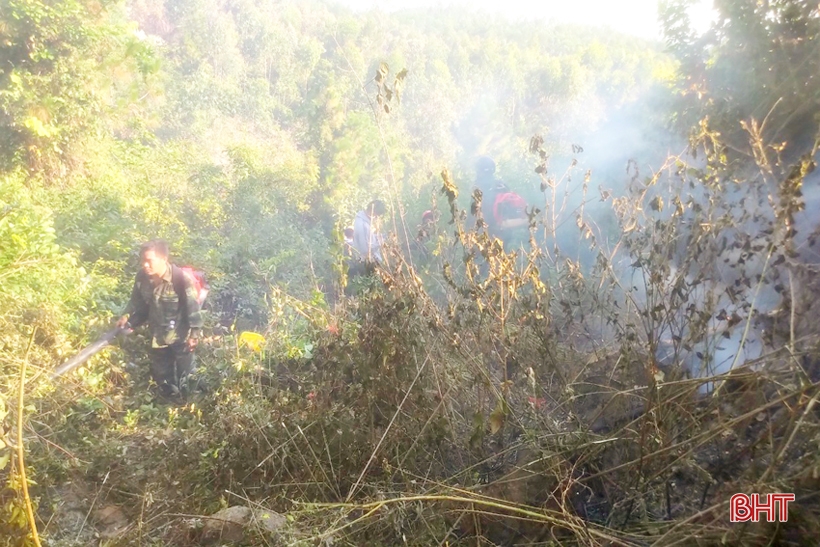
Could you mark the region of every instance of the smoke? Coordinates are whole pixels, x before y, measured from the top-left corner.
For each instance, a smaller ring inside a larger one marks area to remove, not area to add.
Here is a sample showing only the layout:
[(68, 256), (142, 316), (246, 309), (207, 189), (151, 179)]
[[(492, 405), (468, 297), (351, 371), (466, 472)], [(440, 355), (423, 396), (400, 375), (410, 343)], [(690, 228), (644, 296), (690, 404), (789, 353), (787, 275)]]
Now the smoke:
[[(663, 303), (664, 317), (648, 325), (643, 342), (662, 365), (684, 367), (692, 376), (705, 377), (756, 362), (777, 347), (772, 325), (790, 304), (791, 293), (800, 292), (794, 268), (820, 263), (820, 254), (812, 243), (819, 230), (811, 212), (820, 204), (819, 175), (808, 176), (803, 184), (804, 210), (794, 211), (794, 255), (782, 260), (783, 250), (773, 248), (781, 174), (765, 180), (755, 169), (722, 174), (715, 187), (706, 187), (706, 178), (686, 171), (704, 171), (704, 158), (687, 155), (688, 141), (668, 128), (667, 120), (656, 117), (668, 111), (668, 91), (640, 69), (655, 62), (636, 63), (633, 84), (604, 86), (595, 78), (595, 49), (583, 50), (588, 66), (560, 53), (544, 59), (503, 57), (512, 49), (498, 46), (507, 32), (548, 40), (531, 27), (513, 25), (493, 34), (478, 20), (463, 21), (477, 32), (475, 39), (452, 48), (447, 67), (437, 64), (427, 92), (435, 103), (410, 85), (405, 102), (424, 111), (409, 124), (418, 143), (435, 143), (436, 150), (453, 151), (454, 175), (461, 189), (462, 207), (467, 208), (478, 156), (491, 155), (498, 165), (497, 175), (541, 212), (537, 240), (557, 270), (569, 259), (587, 279), (604, 276), (618, 305), (630, 305), (645, 313)], [(533, 171), (539, 159), (527, 152), (529, 137), (542, 135), (550, 158), (544, 180)], [(684, 211), (669, 241), (652, 240), (656, 222), (671, 223), (676, 201)], [(524, 64), (506, 74), (488, 74), (489, 63), (472, 63), (472, 56), (496, 55), (499, 70), (517, 61)], [(668, 263), (649, 266), (641, 261), (652, 245), (668, 246)], [(626, 226), (620, 208), (640, 208), (642, 221), (634, 226)], [(600, 343), (612, 342), (616, 333), (613, 327), (599, 330)], [(694, 236), (702, 237), (700, 255), (690, 256)], [(624, 243), (644, 235), (647, 240), (644, 249)], [(445, 116), (436, 109), (424, 110), (434, 104), (449, 108)], [(493, 43), (494, 51), (472, 50), (476, 43), (488, 48)], [(475, 70), (457, 64), (469, 59)], [(412, 66), (411, 74), (430, 68)], [(680, 294), (675, 300), (667, 297), (676, 289)], [(601, 256), (606, 258), (607, 268), (601, 269)]]
[[(645, 103), (641, 99), (612, 111), (591, 129), (569, 133), (552, 146), (561, 149), (550, 157), (546, 190), (540, 191), (541, 179), (532, 173), (535, 158), (511, 158), (499, 165), (499, 175), (541, 211), (544, 227), (537, 238), (557, 267), (567, 258), (577, 264), (584, 275), (605, 275), (594, 267), (604, 255), (612, 266), (612, 293), (621, 306), (630, 302), (644, 312), (657, 305), (658, 289), (669, 292), (684, 286), (686, 297), (666, 307), (664, 320), (655, 321), (653, 331), (645, 333), (644, 343), (653, 348), (660, 366), (681, 367), (693, 377), (705, 378), (725, 373), (737, 367), (762, 363), (762, 358), (783, 347), (782, 316), (799, 303), (790, 300), (807, 296), (795, 272), (803, 267), (820, 264), (820, 227), (815, 212), (820, 205), (820, 172), (806, 176), (801, 186), (803, 207), (793, 212), (793, 257), (785, 249), (786, 237), (778, 227), (783, 182), (788, 175), (788, 166), (766, 178), (755, 166), (738, 169), (713, 188), (696, 174), (706, 170), (704, 160), (688, 154), (688, 143), (663, 127), (662, 123), (642, 115)], [(621, 245), (625, 233), (612, 204), (618, 199), (634, 200), (636, 187), (645, 189), (644, 202), (629, 204), (645, 208), (659, 197), (660, 211), (646, 211), (647, 222), (635, 229), (652, 232), (652, 221), (669, 221), (675, 199), (688, 211), (678, 221), (676, 239), (664, 243), (671, 247), (666, 277), (649, 287), (652, 273)], [(709, 210), (709, 228), (702, 257), (687, 256), (687, 244), (703, 219), (697, 210)], [(599, 330), (600, 345), (615, 340), (615, 328)], [(707, 380), (700, 388), (703, 393), (714, 389), (715, 383)]]
[[(706, 377), (725, 373), (740, 366), (763, 364), (763, 358), (813, 332), (810, 307), (814, 300), (812, 279), (816, 276), (818, 253), (815, 240), (820, 224), (813, 213), (820, 204), (820, 176), (812, 174), (802, 179), (801, 192), (789, 194), (787, 180), (793, 167), (786, 165), (769, 173), (748, 168), (708, 189), (703, 181), (661, 196), (667, 200), (677, 197), (687, 201), (693, 209), (712, 210), (708, 216), (689, 215), (679, 234), (684, 242), (696, 231), (705, 231), (708, 237), (701, 256), (685, 258), (686, 248), (672, 252), (669, 272), (662, 285), (668, 288), (683, 287), (687, 296), (674, 306), (678, 316), (661, 324), (652, 335), (658, 342), (656, 357), (660, 365), (682, 365), (693, 377)], [(646, 308), (652, 305), (651, 292), (654, 288), (642, 283), (652, 274), (640, 266), (631, 273), (624, 269), (621, 281), (634, 287), (631, 296)], [(794, 210), (791, 234), (786, 228), (785, 218), (788, 209)], [(700, 391), (712, 391), (714, 382), (705, 382)], [(705, 319), (704, 324), (696, 331), (690, 325)]]

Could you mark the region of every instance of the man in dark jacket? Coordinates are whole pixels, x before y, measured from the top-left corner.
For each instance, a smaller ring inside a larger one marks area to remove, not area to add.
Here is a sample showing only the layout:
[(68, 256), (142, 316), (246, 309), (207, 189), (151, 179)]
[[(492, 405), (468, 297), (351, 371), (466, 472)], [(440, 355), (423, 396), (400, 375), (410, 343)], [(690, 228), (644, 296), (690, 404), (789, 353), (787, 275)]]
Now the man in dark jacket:
[(135, 328), (147, 322), (152, 336), (151, 361), (151, 373), (162, 395), (169, 396), (178, 394), (184, 388), (187, 377), (194, 369), (194, 351), (201, 335), (202, 316), (194, 282), (186, 272), (170, 263), (167, 243), (161, 240), (154, 240), (142, 245), (140, 250), (141, 268), (136, 277), (130, 300), (123, 315), (118, 321), (117, 326)]
[[(511, 237), (529, 225), (525, 210), (526, 206), (518, 196), (512, 192), (506, 184), (496, 176), (496, 165), (494, 160), (487, 156), (481, 156), (476, 163), (476, 178), (474, 189), (481, 190), (482, 195), (481, 210), (484, 221), (487, 225), (489, 235), (500, 239), (505, 242), (505, 247), (510, 241)], [(498, 201), (501, 196), (511, 199)], [(511, 196), (516, 196), (514, 205)]]

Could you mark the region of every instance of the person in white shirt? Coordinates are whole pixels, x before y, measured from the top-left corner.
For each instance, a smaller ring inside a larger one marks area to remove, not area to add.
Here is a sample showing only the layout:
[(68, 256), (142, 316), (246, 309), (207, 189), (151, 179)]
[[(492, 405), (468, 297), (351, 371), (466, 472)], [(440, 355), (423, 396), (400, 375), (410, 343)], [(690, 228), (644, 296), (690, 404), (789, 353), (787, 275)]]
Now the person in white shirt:
[(381, 249), (383, 242), (383, 237), (378, 231), (378, 221), (386, 212), (386, 206), (384, 202), (378, 199), (373, 201), (363, 210), (356, 215), (354, 222), (353, 246), (358, 252), (362, 260), (366, 263), (381, 263), (383, 258), (381, 253)]
[(354, 246), (354, 230), (352, 226), (345, 228), (343, 232), (343, 251), (344, 257), (348, 260), (358, 259), (358, 252)]

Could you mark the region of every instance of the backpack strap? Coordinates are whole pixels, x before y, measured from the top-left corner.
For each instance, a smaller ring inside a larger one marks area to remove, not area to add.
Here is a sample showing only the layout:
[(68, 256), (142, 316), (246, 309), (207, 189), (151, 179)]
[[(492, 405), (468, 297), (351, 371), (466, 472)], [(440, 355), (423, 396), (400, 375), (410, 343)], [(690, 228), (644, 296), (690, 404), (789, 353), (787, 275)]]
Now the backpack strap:
[(172, 273), (172, 284), (181, 304), (182, 304), (187, 314), (187, 293), (185, 285), (185, 274), (181, 268), (171, 263)]

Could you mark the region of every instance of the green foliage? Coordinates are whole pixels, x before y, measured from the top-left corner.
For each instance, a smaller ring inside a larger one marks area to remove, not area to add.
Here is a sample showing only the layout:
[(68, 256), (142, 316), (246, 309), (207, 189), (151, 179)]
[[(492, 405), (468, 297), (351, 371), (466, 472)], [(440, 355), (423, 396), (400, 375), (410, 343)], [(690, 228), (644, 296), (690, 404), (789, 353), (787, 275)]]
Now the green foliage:
[[(253, 353), (230, 334), (203, 342), (203, 374), (214, 392), (173, 409), (151, 398), (139, 339), (91, 362), (69, 383), (31, 382), (29, 395), (38, 405), (33, 476), (59, 480), (79, 474), (92, 482), (114, 481), (110, 491), (120, 504), (142, 504), (130, 540), (181, 545), (197, 543), (196, 530), (167, 537), (165, 515), (207, 513), (224, 504), (223, 491), (241, 492), (288, 512), (291, 501), (365, 501), (412, 492), (482, 490), (485, 479), (511, 467), (538, 475), (536, 494), (489, 491), (491, 495), (553, 511), (551, 493), (581, 491), (579, 475), (604, 469), (621, 479), (645, 477), (639, 488), (613, 488), (602, 524), (616, 515), (630, 538), (636, 525), (627, 504), (644, 504), (643, 522), (660, 523), (657, 477), (672, 481), (666, 447), (698, 441), (653, 416), (618, 433), (617, 465), (589, 438), (578, 364), (590, 356), (557, 343), (584, 329), (589, 339), (612, 331), (625, 364), (606, 378), (636, 387), (632, 396), (698, 422), (675, 393), (657, 392), (650, 365), (655, 330), (686, 304), (665, 294), (665, 239), (683, 237), (669, 200), (641, 193), (633, 202), (623, 199), (596, 233), (584, 213), (592, 176), (578, 174), (577, 256), (588, 242), (595, 266), (591, 274), (577, 260), (544, 252), (544, 242), (558, 229), (557, 192), (548, 163), (549, 155), (566, 156), (570, 139), (594, 136), (605, 121), (639, 112), (643, 119), (677, 117), (687, 129), (704, 114), (733, 141), (740, 120), (768, 118), (766, 135), (791, 139), (817, 110), (816, 16), (797, 2), (723, 2), (716, 32), (699, 41), (680, 25), (681, 3), (667, 8), (667, 27), (678, 65), (650, 44), (589, 29), (496, 21), (452, 10), (399, 14), (358, 14), (321, 2), (240, 0), (36, 1), (1, 0), (0, 55), (9, 62), (0, 69), (0, 173), (0, 387), (10, 388), (34, 325), (33, 370), (47, 370), (88, 341), (123, 306), (137, 267), (135, 251), (144, 240), (160, 236), (171, 242), (173, 259), (205, 270), (212, 284), (211, 322), (265, 333), (265, 352)], [(357, 281), (357, 299), (339, 298), (339, 231), (374, 196), (391, 201), (394, 244), (410, 253), (389, 252), (391, 270)], [(493, 154), (513, 187), (531, 200), (530, 226), (502, 245), (468, 215), (473, 160), (480, 154)], [(353, 526), (344, 539), (353, 544), (439, 543), (467, 509), (406, 503), (372, 526)], [(612, 259), (593, 245), (610, 244), (651, 260), (652, 306), (613, 300), (618, 284), (607, 277)], [(693, 188), (731, 172), (712, 125), (702, 124), (700, 138), (709, 144), (708, 171), (691, 175)], [(773, 191), (784, 199), (777, 218), (792, 220), (804, 170)], [(534, 133), (545, 135), (538, 146), (542, 193), (524, 151)], [(669, 112), (670, 96), (660, 89), (678, 66), (682, 101)], [(18, 486), (12, 483), (3, 518), (20, 529)], [(328, 510), (310, 508), (302, 516), (324, 532)], [(579, 519), (562, 497), (559, 514), (566, 533)], [(417, 239), (421, 213), (435, 210), (437, 222)], [(701, 323), (680, 339), (688, 344), (705, 331)], [(3, 431), (9, 427), (9, 401), (1, 399)], [(454, 165), (439, 196), (441, 166)], [(634, 450), (655, 449), (644, 468)], [(627, 106), (649, 91), (657, 102)], [(338, 506), (334, 517), (356, 519)], [(168, 477), (181, 482), (168, 492)], [(154, 493), (170, 497), (154, 505)]]
[(93, 277), (79, 264), (76, 255), (58, 246), (53, 220), (53, 211), (37, 203), (41, 195), (28, 189), (21, 181), (21, 176), (9, 175), (0, 179), (0, 236), (4, 242), (0, 252), (0, 315), (3, 344), (9, 355), (22, 355), (30, 328), (36, 326), (41, 329), (48, 343), (40, 342), (39, 347), (60, 353), (66, 349), (68, 329), (76, 331), (80, 314), (90, 312), (87, 299), (92, 293)]
[(29, 1), (5, 0), (0, 7), (4, 24), (0, 33), (0, 55), (6, 62), (0, 74), (0, 105), (6, 116), (0, 133), (2, 154), (0, 169), (6, 173), (21, 165), (33, 174), (44, 176), (48, 180), (62, 179), (83, 164), (82, 153), (87, 138), (100, 128), (108, 97), (108, 88), (121, 83), (117, 73), (123, 65), (133, 61), (143, 77), (156, 71), (157, 63), (151, 52), (134, 36), (129, 36), (127, 26), (122, 23), (119, 2), (95, 2), (84, 0), (37, 0)]
[[(76, 255), (60, 247), (56, 242), (52, 210), (38, 203), (41, 194), (26, 187), (20, 174), (0, 176), (0, 269), (0, 383), (3, 394), (0, 398), (0, 468), (5, 469), (0, 502), (0, 530), (5, 541), (23, 541), (28, 528), (21, 492), (19, 461), (10, 464), (12, 445), (11, 424), (17, 413), (12, 411), (12, 394), (18, 392), (20, 364), (24, 358), (34, 365), (34, 371), (50, 367), (54, 360), (65, 355), (75, 338), (85, 333), (79, 322), (81, 315), (105, 313), (89, 301), (94, 280), (79, 264)], [(30, 391), (39, 396), (48, 389), (41, 385)], [(30, 367), (27, 376), (34, 376)]]
[(676, 109), (680, 129), (688, 129), (705, 116), (709, 117), (713, 126), (722, 133), (727, 145), (736, 150), (750, 151), (749, 136), (741, 127), (741, 122), (760, 124), (761, 135), (766, 141), (786, 143), (791, 151), (794, 144), (799, 153), (809, 146), (815, 135), (820, 107), (820, 95), (818, 41), (820, 37), (820, 21), (815, 4), (798, 0), (782, 0), (770, 1), (739, 0), (715, 3), (717, 18), (711, 29), (698, 38), (689, 27), (685, 11), (690, 2), (683, 0), (663, 1), (662, 18), (669, 47), (681, 63), (677, 87), (681, 97)]

